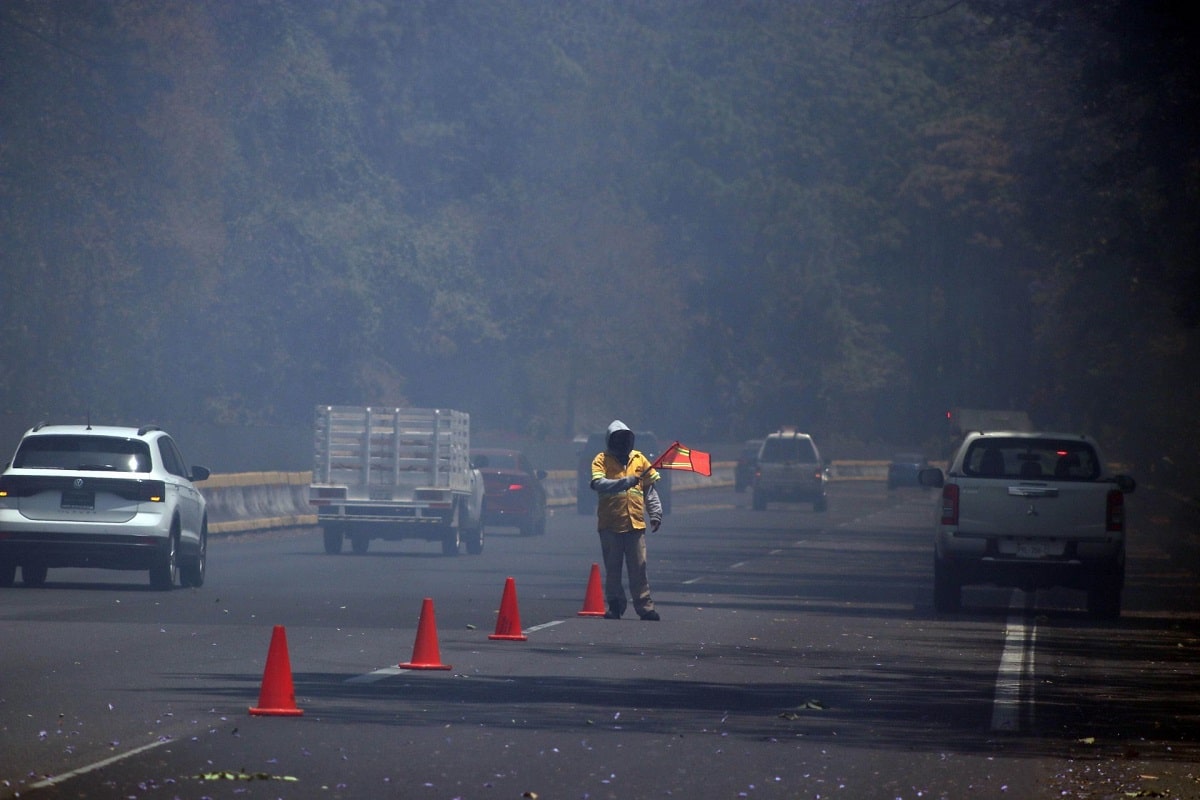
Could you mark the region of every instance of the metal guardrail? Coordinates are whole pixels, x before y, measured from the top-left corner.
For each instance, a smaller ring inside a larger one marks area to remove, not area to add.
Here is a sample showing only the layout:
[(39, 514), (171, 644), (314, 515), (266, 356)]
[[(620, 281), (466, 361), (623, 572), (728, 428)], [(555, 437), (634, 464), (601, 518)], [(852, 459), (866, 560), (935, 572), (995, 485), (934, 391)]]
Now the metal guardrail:
[[(316, 525), (317, 517), (308, 503), (308, 490), (312, 473), (307, 472), (262, 472), (219, 474), (197, 485), (208, 503), (209, 534), (233, 534), (287, 527)], [(672, 477), (672, 491), (685, 491), (698, 488), (730, 486), (734, 483), (734, 462), (713, 463), (713, 476), (676, 471)], [(831, 481), (886, 481), (887, 461), (848, 460), (831, 462)], [(552, 470), (544, 481), (549, 506), (572, 506), (576, 501), (576, 474), (574, 470)]]

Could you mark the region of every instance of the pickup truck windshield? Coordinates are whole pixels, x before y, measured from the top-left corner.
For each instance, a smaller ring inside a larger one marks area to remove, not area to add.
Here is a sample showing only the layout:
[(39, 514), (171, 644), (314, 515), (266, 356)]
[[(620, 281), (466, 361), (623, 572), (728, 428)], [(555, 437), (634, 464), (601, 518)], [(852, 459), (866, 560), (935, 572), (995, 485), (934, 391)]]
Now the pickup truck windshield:
[(1073, 440), (988, 437), (974, 442), (966, 454), (962, 466), (963, 474), (970, 476), (1028, 480), (1091, 481), (1101, 476), (1101, 466), (1093, 448), (1085, 442)]

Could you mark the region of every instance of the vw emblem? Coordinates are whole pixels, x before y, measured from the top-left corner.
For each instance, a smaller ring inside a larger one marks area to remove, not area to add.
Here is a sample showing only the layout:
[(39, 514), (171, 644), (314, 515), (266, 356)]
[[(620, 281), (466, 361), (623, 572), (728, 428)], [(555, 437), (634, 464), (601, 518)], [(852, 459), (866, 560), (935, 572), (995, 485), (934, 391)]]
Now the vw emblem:
[(83, 487), (84, 482), (82, 478), (76, 477), (73, 482), (74, 489), (79, 489)]
[(1039, 515), (1033, 503), (1031, 503), (1028, 508), (1027, 512), (1027, 516), (1037, 516)]

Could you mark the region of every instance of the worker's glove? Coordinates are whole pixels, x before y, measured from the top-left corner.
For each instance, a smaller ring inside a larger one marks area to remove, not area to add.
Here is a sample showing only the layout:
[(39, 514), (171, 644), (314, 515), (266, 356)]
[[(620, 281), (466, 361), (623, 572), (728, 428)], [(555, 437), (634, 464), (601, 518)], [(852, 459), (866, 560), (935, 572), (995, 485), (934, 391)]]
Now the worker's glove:
[(618, 483), (620, 490), (624, 491), (632, 488), (638, 485), (640, 481), (639, 476), (627, 476), (617, 480), (620, 482)]
[(650, 524), (651, 532), (657, 532), (661, 525), (661, 519), (651, 519)]

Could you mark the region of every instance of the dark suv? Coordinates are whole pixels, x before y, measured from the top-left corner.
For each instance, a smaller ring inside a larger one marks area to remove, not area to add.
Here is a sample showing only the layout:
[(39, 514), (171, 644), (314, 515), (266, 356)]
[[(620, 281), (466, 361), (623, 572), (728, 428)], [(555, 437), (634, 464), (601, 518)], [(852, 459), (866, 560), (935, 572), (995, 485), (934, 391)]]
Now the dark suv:
[[(590, 488), (591, 476), (591, 465), (596, 455), (603, 451), (606, 445), (606, 433), (591, 434), (578, 452), (577, 465), (577, 510), (580, 515), (595, 514), (597, 506), (597, 494)], [(634, 448), (644, 455), (652, 462), (662, 453), (657, 438), (653, 432), (635, 432)], [(659, 470), (661, 478), (655, 485), (662, 503), (664, 515), (671, 512), (671, 477), (668, 470)]]

